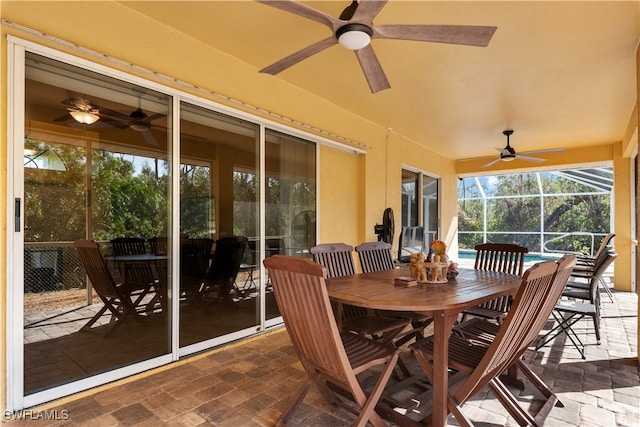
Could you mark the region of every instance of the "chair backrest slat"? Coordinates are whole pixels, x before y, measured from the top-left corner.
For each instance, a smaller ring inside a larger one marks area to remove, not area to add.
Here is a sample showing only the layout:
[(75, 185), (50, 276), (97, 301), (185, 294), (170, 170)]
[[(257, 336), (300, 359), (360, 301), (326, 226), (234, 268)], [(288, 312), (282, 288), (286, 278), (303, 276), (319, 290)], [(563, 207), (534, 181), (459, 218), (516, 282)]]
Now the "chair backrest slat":
[(528, 252), (527, 248), (515, 244), (499, 243), (487, 243), (475, 245), (476, 255), (474, 269), (481, 270), (501, 272), (512, 274), (516, 274), (522, 276), (524, 267), (525, 256)]
[(609, 248), (608, 247), (610, 243), (611, 240), (615, 237), (615, 233), (608, 233), (602, 239), (598, 249), (597, 250), (593, 255), (594, 259), (598, 258), (603, 252), (607, 252)]
[(590, 301), (593, 305), (599, 303), (598, 296), (598, 289), (600, 285), (600, 282), (605, 272), (610, 265), (617, 257), (617, 253), (610, 251), (605, 251), (605, 255), (601, 261), (595, 266), (595, 270), (589, 280), (589, 293)]
[(324, 266), (327, 272), (327, 278), (331, 278), (352, 275), (356, 273), (352, 254), (353, 250), (352, 246), (342, 243), (334, 243), (330, 244), (322, 244), (314, 246), (310, 250), (313, 256), (315, 262)]
[(355, 247), (355, 251), (357, 252), (363, 273), (373, 272), (378, 271), (391, 270), (395, 268), (391, 251), (391, 244), (383, 241), (378, 241), (376, 242), (365, 242)]
[[(127, 283), (148, 284), (153, 282), (155, 278), (150, 265), (142, 263), (136, 263), (134, 264), (123, 264), (119, 266), (122, 281), (126, 279)], [(146, 242), (143, 238), (124, 237), (112, 239), (110, 242), (112, 249), (113, 255), (117, 256), (138, 255), (147, 254), (147, 249)]]
[[(528, 252), (528, 248), (514, 244), (498, 243), (487, 243), (475, 245), (476, 257), (474, 267), (477, 270), (493, 271), (519, 275), (522, 276), (524, 267), (525, 256)], [(511, 302), (511, 298), (506, 296), (481, 304), (480, 307), (505, 313), (509, 310)]]
[(348, 385), (354, 380), (340, 336), (331, 306), (324, 279), (325, 271), (322, 265), (315, 263), (308, 259), (278, 255), (263, 260), (270, 276), (276, 300), (292, 343), (302, 363), (311, 366)]

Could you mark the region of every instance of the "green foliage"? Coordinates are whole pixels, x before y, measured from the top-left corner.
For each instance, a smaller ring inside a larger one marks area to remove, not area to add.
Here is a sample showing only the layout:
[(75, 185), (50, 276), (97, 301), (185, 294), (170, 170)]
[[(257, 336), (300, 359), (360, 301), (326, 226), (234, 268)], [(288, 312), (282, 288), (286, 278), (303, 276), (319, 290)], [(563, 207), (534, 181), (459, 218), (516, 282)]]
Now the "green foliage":
[[(484, 205), (486, 201), (486, 219), (487, 229), (490, 241), (516, 243), (527, 247), (532, 251), (542, 250), (543, 241), (547, 243), (545, 250), (586, 252), (592, 247), (592, 234), (607, 234), (610, 229), (610, 211), (611, 195), (561, 177), (550, 174), (541, 174), (540, 184), (534, 174), (506, 175), (483, 180), (482, 192), (475, 185), (474, 180), (466, 178), (459, 183), (459, 246), (464, 249), (472, 249), (482, 235), (481, 233), (472, 234), (464, 232), (483, 232)], [(486, 200), (479, 197), (481, 193), (487, 194)], [(542, 242), (540, 237), (542, 231), (544, 235)], [(542, 197), (540, 188), (545, 189)], [(464, 195), (475, 198), (466, 199)], [(564, 234), (568, 234), (563, 238), (558, 238)], [(596, 246), (599, 238), (595, 242)]]
[(59, 144), (46, 144), (38, 141), (26, 140), (25, 149), (42, 150), (49, 150), (56, 154), (63, 162), (66, 170), (62, 171), (34, 168), (27, 164), (24, 171), (25, 223), (25, 241), (30, 242), (53, 241), (69, 241), (84, 237), (86, 226), (86, 219), (84, 213), (85, 189), (85, 165), (86, 161), (84, 151), (81, 147)]
[(211, 237), (211, 231), (209, 225), (212, 218), (215, 218), (214, 211), (214, 201), (211, 195), (211, 177), (210, 168), (185, 164), (180, 164), (180, 191), (181, 195), (180, 206), (180, 211), (181, 221), (180, 228), (181, 234), (194, 238), (207, 238)]

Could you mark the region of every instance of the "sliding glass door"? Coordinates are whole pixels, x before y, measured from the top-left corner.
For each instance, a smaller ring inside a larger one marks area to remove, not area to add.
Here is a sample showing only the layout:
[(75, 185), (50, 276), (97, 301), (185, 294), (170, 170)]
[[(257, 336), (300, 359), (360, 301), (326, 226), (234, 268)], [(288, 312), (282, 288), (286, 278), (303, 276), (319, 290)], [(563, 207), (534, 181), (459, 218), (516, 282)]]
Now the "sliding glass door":
[[(151, 242), (167, 238), (170, 227), (170, 151), (171, 97), (152, 90), (27, 52), (25, 75), (25, 92), (24, 187), (24, 278), (23, 318), (24, 336), (24, 394), (28, 395), (171, 352), (170, 315), (166, 305), (171, 289), (167, 266), (171, 262), (168, 253), (156, 258)], [(92, 240), (96, 242), (103, 268), (114, 281), (98, 286), (100, 278), (86, 275), (97, 265), (87, 265), (87, 260), (79, 258), (75, 241)], [(147, 257), (135, 265), (119, 260), (114, 242), (123, 240), (139, 243), (140, 254)], [(123, 299), (129, 300), (136, 313), (128, 313)]]
[(182, 102), (180, 112), (180, 267), (179, 311), (180, 315), (179, 347), (191, 347), (190, 352), (209, 347), (217, 338), (252, 328), (254, 332), (260, 323), (259, 307), (260, 289), (257, 270), (259, 231), (259, 127), (255, 124), (221, 114), (206, 108)]
[(8, 241), (13, 250), (8, 257), (8, 315), (8, 370), (19, 374), (8, 381), (9, 408), (13, 410), (32, 406), (175, 361), (184, 356), (253, 335), (282, 322), (262, 260), (276, 254), (307, 256), (316, 239), (316, 142), (286, 133), (287, 129), (141, 79), (39, 47), (15, 49), (13, 69), (16, 81), (12, 122), (11, 168), (14, 179), (8, 196), (15, 213), (15, 228)]

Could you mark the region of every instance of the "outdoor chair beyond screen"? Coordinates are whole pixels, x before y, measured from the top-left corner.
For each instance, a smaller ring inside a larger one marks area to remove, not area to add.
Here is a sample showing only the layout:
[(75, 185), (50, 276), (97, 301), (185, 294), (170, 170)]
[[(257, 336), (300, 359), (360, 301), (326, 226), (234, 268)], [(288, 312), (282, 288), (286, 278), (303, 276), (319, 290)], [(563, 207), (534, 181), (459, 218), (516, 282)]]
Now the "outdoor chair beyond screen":
[(112, 327), (104, 334), (109, 334), (127, 317), (138, 316), (137, 308), (141, 301), (141, 295), (145, 292), (145, 287), (139, 287), (117, 284), (110, 273), (103, 257), (98, 243), (88, 240), (76, 240), (74, 244), (86, 273), (93, 288), (96, 292), (104, 305), (80, 330), (89, 330), (94, 323), (108, 310), (111, 314)]
[(244, 298), (244, 294), (235, 284), (236, 280), (243, 258), (245, 249), (248, 245), (248, 241), (246, 237), (242, 236), (229, 236), (220, 238), (216, 242), (212, 263), (206, 275), (203, 286), (199, 293), (204, 301), (233, 302), (230, 290), (235, 290), (236, 297)]
[[(385, 426), (385, 422), (375, 411), (376, 405), (398, 359), (398, 350), (390, 344), (385, 344), (368, 339), (349, 332), (340, 333), (333, 315), (324, 278), (326, 272), (322, 266), (305, 258), (276, 255), (263, 261), (270, 274), (277, 303), (292, 344), (307, 374), (308, 378), (278, 421), (277, 425), (285, 425), (308, 392), (312, 384), (316, 385), (323, 397), (333, 404), (339, 404), (358, 416), (353, 425), (363, 426), (369, 422), (375, 426)], [(356, 375), (380, 365), (382, 369), (370, 393), (365, 393)], [(336, 387), (351, 395), (356, 404), (342, 397), (342, 393), (333, 392)]]
[[(593, 257), (584, 256), (578, 256), (578, 262), (572, 274), (572, 278), (585, 279), (584, 281), (570, 281), (567, 286), (583, 289), (588, 289), (591, 276), (593, 275), (598, 267), (612, 250), (612, 248), (608, 245), (615, 235), (616, 234), (610, 233), (605, 235), (597, 251)], [(612, 292), (601, 276), (600, 279), (600, 283), (607, 294), (611, 302), (614, 302)]]
[[(527, 248), (515, 244), (497, 243), (487, 243), (475, 245), (476, 257), (474, 266), (475, 270), (492, 271), (514, 274), (522, 276), (524, 265), (524, 257), (529, 252)], [(511, 296), (505, 296), (479, 305), (479, 306), (464, 310), (462, 316), (462, 322), (469, 315), (496, 320), (499, 324), (506, 315), (511, 304)]]
[[(391, 251), (392, 245), (383, 241), (377, 241), (373, 242), (365, 242), (355, 247), (355, 250), (358, 255), (363, 273), (389, 270), (393, 270), (395, 267)], [(382, 311), (382, 315), (386, 317), (406, 319), (410, 322), (413, 329), (407, 332), (403, 332), (401, 337), (394, 341), (395, 345), (399, 347), (414, 338), (418, 339), (424, 337), (424, 329), (433, 321), (433, 317), (409, 311)]]
[(557, 324), (538, 342), (537, 349), (541, 348), (563, 332), (581, 355), (582, 359), (586, 359), (585, 348), (582, 341), (573, 329), (573, 325), (586, 317), (590, 317), (593, 321), (596, 338), (596, 343), (600, 345), (600, 297), (598, 289), (600, 280), (605, 271), (618, 255), (614, 252), (607, 252), (607, 255), (599, 265), (598, 268), (591, 277), (589, 283), (589, 289), (586, 290), (574, 289), (567, 287), (562, 294), (563, 298), (556, 305), (552, 313)]
[[(540, 413), (535, 417), (523, 409), (499, 377), (502, 372), (518, 360), (537, 336), (546, 322), (566, 283), (569, 273), (565, 264), (564, 280), (557, 279), (558, 263), (551, 261), (547, 261), (535, 265), (526, 271), (508, 314), (490, 344), (467, 339), (457, 334), (452, 334), (449, 341), (449, 366), (458, 372), (450, 378), (450, 384), (455, 383), (460, 386), (450, 389), (448, 408), (462, 425), (473, 425), (461, 410), (461, 406), (481, 390), (488, 386), (512, 417), (521, 425), (541, 425), (547, 411), (557, 401), (553, 397), (549, 399), (550, 405), (545, 405), (545, 413)], [(433, 376), (433, 337), (429, 337), (411, 346), (416, 358), (430, 380)], [(569, 263), (575, 263), (575, 256)]]
[[(362, 335), (368, 335), (375, 339), (381, 339), (385, 341), (391, 341), (409, 324), (409, 320), (382, 316), (369, 312), (366, 308), (342, 304), (342, 315), (339, 319), (341, 330), (350, 330)], [(320, 264), (326, 268), (327, 278), (339, 277), (356, 274), (352, 253), (353, 247), (343, 243), (335, 243), (331, 244), (322, 244), (315, 246), (310, 249), (316, 263)]]

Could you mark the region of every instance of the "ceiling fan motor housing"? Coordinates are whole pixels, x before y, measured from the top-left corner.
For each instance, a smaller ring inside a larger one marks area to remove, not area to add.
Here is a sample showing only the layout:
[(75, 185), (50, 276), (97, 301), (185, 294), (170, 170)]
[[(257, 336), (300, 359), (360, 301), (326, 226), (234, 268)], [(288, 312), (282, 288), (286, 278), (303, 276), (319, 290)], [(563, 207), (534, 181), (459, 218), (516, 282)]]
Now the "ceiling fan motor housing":
[(369, 27), (363, 24), (355, 23), (349, 23), (339, 28), (336, 32), (336, 37), (340, 45), (351, 50), (358, 50), (367, 46), (370, 42), (373, 35), (373, 30)]

